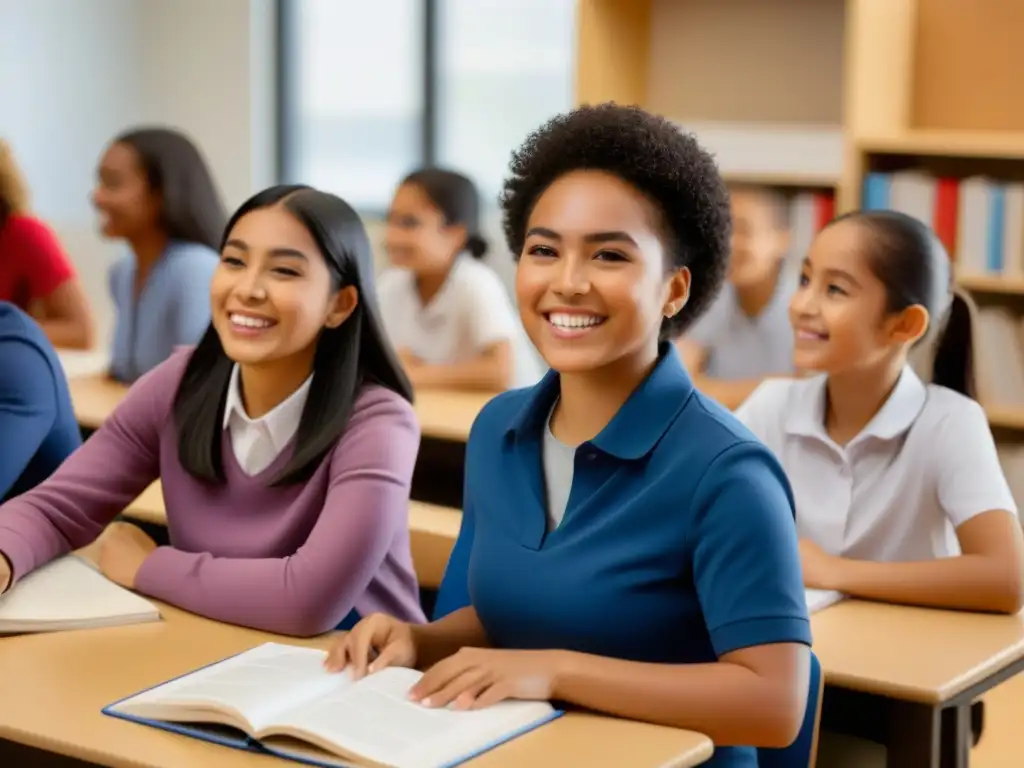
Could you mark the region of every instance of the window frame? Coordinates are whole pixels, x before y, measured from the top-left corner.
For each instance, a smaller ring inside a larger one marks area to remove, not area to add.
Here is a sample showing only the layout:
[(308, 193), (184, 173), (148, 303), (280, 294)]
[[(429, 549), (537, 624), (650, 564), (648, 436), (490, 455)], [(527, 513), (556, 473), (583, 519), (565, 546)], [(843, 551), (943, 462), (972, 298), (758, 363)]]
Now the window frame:
[[(275, 112), (275, 149), (274, 166), (276, 179), (282, 184), (288, 176), (288, 169), (294, 165), (295, 135), (295, 123), (298, 118), (296, 97), (289, 87), (292, 63), (297, 59), (291, 55), (292, 32), (297, 9), (302, 0), (275, 0), (276, 31), (275, 60), (276, 97)], [(423, 5), (423, 27), (421, 31), (423, 56), (421, 65), (424, 100), (422, 118), (419, 125), (420, 151), (416, 163), (424, 167), (436, 164), (438, 143), (437, 139), (439, 75), (440, 58), (438, 48), (438, 0), (419, 0)], [(385, 211), (370, 209), (359, 213), (382, 216)]]

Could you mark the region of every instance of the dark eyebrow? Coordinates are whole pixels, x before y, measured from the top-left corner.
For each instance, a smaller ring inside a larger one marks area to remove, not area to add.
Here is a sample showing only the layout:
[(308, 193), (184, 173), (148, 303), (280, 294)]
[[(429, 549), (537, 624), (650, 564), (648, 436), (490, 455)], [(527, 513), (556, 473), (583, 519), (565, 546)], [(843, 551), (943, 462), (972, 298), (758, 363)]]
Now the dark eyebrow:
[[(636, 242), (631, 236), (624, 232), (620, 231), (606, 231), (602, 232), (587, 233), (583, 238), (585, 242), (592, 243), (624, 242), (636, 246)], [(527, 237), (535, 235), (558, 241), (562, 240), (562, 236), (553, 230), (543, 227), (534, 227), (527, 231)]]
[[(270, 250), (271, 257), (297, 258), (308, 261), (306, 255), (300, 251), (290, 248), (278, 247)], [(247, 252), (250, 250), (248, 244), (241, 240), (237, 239), (230, 239), (225, 242), (224, 248), (231, 247)]]
[[(828, 277), (841, 279), (858, 288), (862, 288), (860, 282), (851, 274), (843, 270), (832, 268), (823, 269), (825, 275)], [(802, 264), (802, 269), (808, 269), (812, 268), (809, 257), (804, 257)]]

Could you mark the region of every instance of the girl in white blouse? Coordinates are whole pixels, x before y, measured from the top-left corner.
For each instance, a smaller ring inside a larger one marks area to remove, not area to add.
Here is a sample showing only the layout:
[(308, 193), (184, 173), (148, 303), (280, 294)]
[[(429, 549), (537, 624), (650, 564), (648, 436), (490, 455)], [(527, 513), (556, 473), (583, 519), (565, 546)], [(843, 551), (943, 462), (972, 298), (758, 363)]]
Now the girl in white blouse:
[[(738, 415), (781, 459), (794, 490), (805, 585), (865, 599), (955, 609), (1016, 613), (1022, 606), (1022, 537), (1015, 504), (1002, 471), (983, 408), (972, 399), (970, 312), (962, 300), (951, 294), (950, 260), (932, 230), (913, 218), (890, 211), (871, 211), (840, 216), (818, 235), (805, 260), (789, 313), (795, 336), (795, 368), (821, 373), (810, 379), (765, 381), (738, 410)], [(906, 363), (910, 347), (941, 325), (932, 383), (924, 384)]]
[(534, 384), (542, 372), (509, 294), (497, 273), (482, 261), (488, 245), (479, 233), (479, 197), (472, 180), (454, 171), (432, 168), (413, 172), (399, 184), (388, 213), (386, 248), (392, 266), (378, 277), (379, 301), (386, 330), (414, 386), (497, 391)]

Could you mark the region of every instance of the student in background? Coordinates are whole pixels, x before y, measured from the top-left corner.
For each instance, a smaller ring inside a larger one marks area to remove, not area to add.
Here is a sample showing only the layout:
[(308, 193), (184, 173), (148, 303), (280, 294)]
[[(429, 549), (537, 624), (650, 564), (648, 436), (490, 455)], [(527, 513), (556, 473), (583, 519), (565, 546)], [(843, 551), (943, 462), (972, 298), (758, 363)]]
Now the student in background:
[(94, 341), (94, 325), (89, 305), (72, 263), (52, 230), (43, 222), (30, 214), (28, 187), (17, 165), (10, 144), (0, 139), (0, 301), (10, 302), (29, 313), (38, 321), (51, 344), (62, 348), (89, 349)]
[(669, 122), (634, 108), (605, 104), (558, 116), (530, 137), (514, 156), (503, 198), (508, 245), (519, 255), (516, 284), (521, 320), (551, 370), (537, 386), (499, 395), (480, 412), (467, 445), (464, 522), (450, 562), (469, 571), (447, 574), (440, 599), (452, 613), (419, 628), (382, 615), (367, 618), (333, 648), (328, 664), (335, 669), (351, 664), (357, 676), (395, 663), (429, 669), (411, 694), (430, 706), (483, 707), (506, 698), (561, 700), (582, 708), (700, 731), (714, 740), (713, 768), (757, 766), (756, 750), (743, 745), (786, 746), (798, 733), (807, 700), (810, 636), (788, 485), (777, 460), (724, 408), (696, 391), (669, 339), (702, 314), (718, 291), (726, 269), (729, 220), (727, 194), (711, 156)]
[(81, 443), (80, 431), (74, 415), (63, 370), (52, 346), (42, 329), (32, 318), (12, 304), (0, 301), (0, 501), (11, 498), (30, 489), (48, 477)]
[(195, 145), (181, 133), (165, 128), (145, 128), (126, 132), (115, 139), (101, 159), (93, 202), (99, 213), (102, 232), (106, 237), (126, 240), (131, 252), (112, 266), (108, 281), (117, 312), (112, 353), (111, 376), (129, 383), (166, 360), (177, 346), (197, 344), (210, 322), (209, 295), (210, 281), (217, 264), (217, 250), (227, 217), (207, 166)]
[[(822, 374), (812, 379), (766, 381), (738, 411), (738, 416), (779, 456), (794, 488), (805, 583), (810, 587), (835, 590), (864, 599), (943, 608), (1015, 613), (1022, 607), (1021, 529), (983, 408), (971, 398), (973, 387), (970, 314), (963, 302), (950, 295), (950, 261), (934, 232), (913, 218), (888, 210), (840, 216), (817, 236), (804, 262), (798, 288), (789, 308), (795, 336), (795, 365)], [(907, 351), (930, 331), (942, 333), (935, 353), (933, 383), (925, 385), (907, 364)]]
[(498, 274), (480, 261), (488, 247), (479, 233), (479, 200), (476, 186), (462, 174), (440, 169), (424, 169), (407, 176), (396, 191), (388, 216), (386, 248), (393, 268), (379, 278), (379, 294), (385, 325), (414, 386), (468, 388), (495, 391), (535, 383), (540, 375), (513, 306)]
[(172, 545), (159, 547), (135, 526), (117, 522), (104, 533), (98, 561), (103, 572), (115, 582), (200, 615), (289, 635), (312, 636), (380, 610), (412, 622), (423, 620), (409, 546), (408, 497), (419, 440), (409, 386), (380, 325), (373, 288), (371, 251), (359, 218), (343, 200), (304, 186), (271, 187), (248, 200), (231, 220), (210, 291), (212, 325), (194, 350), (181, 350), (138, 381), (101, 428), (42, 485), (0, 507), (0, 583), (1, 588), (65, 552), (92, 542), (113, 518), (158, 476), (162, 485)]
[(790, 240), (787, 203), (782, 195), (768, 188), (741, 185), (730, 187), (730, 200), (733, 222), (730, 259), (727, 283), (713, 306), (677, 343), (685, 364), (697, 387), (729, 408), (736, 408), (765, 377), (793, 375), (792, 334), (787, 315), (788, 302), (796, 286), (795, 274), (791, 278), (784, 267)]

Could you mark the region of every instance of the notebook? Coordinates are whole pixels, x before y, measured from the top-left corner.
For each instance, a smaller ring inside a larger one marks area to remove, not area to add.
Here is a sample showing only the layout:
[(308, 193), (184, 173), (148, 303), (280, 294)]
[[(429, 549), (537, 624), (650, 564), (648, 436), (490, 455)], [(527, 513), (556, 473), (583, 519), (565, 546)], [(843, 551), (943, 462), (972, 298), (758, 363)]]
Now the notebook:
[(406, 694), (423, 673), (408, 668), (388, 668), (354, 683), (346, 672), (328, 674), (323, 667), (325, 651), (269, 642), (105, 707), (104, 714), (236, 748), (273, 755), (316, 766), (356, 766), (368, 768), (443, 768), (460, 764), (563, 714), (547, 702), (505, 701), (481, 710), (430, 709), (408, 700)]
[(97, 628), (160, 620), (160, 614), (155, 605), (104, 577), (93, 565), (74, 555), (68, 555), (31, 572), (0, 597), (0, 634), (28, 633)]
[(808, 613), (811, 614), (824, 609), (842, 600), (844, 596), (840, 592), (829, 590), (825, 590), (805, 588), (805, 597)]

